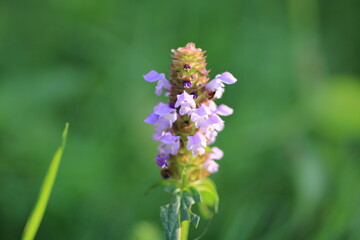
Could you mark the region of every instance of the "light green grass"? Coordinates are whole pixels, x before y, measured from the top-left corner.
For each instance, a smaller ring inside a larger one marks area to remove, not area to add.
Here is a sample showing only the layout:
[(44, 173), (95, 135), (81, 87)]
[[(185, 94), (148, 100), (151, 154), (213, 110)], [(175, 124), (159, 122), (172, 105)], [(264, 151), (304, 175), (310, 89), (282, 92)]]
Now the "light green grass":
[(55, 153), (45, 177), (42, 185), (38, 199), (34, 208), (27, 222), (23, 233), (22, 240), (30, 240), (34, 239), (39, 227), (46, 209), (47, 205), (53, 186), (58, 170), (60, 162), (62, 157), (66, 142), (69, 124), (67, 122), (64, 129), (62, 136), (62, 142), (61, 144)]

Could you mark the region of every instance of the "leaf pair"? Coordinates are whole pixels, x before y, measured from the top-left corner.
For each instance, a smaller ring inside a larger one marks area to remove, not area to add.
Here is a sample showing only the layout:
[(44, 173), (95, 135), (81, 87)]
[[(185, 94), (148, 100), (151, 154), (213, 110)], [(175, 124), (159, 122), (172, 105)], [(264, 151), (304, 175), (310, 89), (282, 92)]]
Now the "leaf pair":
[(184, 221), (192, 222), (197, 229), (200, 219), (200, 217), (192, 212), (192, 207), (194, 204), (198, 204), (200, 210), (205, 219), (210, 219), (218, 209), (219, 198), (217, 193), (215, 184), (209, 179), (203, 179), (187, 187), (182, 190), (174, 185), (169, 185), (165, 187), (165, 191), (172, 193), (173, 197), (170, 203), (161, 207), (161, 217), (165, 232), (166, 240), (176, 240), (180, 239), (181, 234), (181, 226)]
[(196, 228), (200, 220), (199, 216), (191, 212), (191, 207), (196, 203), (201, 203), (201, 198), (199, 193), (195, 187), (191, 186), (183, 190), (181, 190), (175, 186), (168, 186), (164, 189), (174, 195), (170, 204), (165, 205), (160, 208), (161, 217), (164, 228), (166, 240), (175, 240), (180, 239), (181, 231), (181, 223), (184, 221), (188, 221), (193, 223)]

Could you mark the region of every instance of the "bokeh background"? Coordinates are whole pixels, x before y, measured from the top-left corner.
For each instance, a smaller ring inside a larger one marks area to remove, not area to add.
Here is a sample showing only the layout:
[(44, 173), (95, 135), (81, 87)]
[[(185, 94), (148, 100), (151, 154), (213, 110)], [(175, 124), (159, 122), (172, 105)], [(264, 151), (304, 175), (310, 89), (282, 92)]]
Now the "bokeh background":
[(0, 239), (19, 239), (26, 221), (35, 202), (44, 175), (54, 152), (60, 142), (60, 136), (66, 120), (71, 123), (67, 147), (44, 219), (36, 239), (110, 239), (143, 240), (162, 239), (162, 228), (159, 215), (159, 206), (167, 203), (170, 196), (159, 189), (146, 196), (144, 194), (150, 185), (160, 179), (159, 171), (154, 162), (157, 144), (151, 139), (153, 127), (143, 122), (156, 103), (166, 98), (155, 97), (154, 90), (155, 85), (144, 81), (142, 75), (153, 69), (168, 73), (170, 58), (170, 49), (180, 47), (191, 41), (207, 51), (211, 76), (228, 70), (239, 79), (238, 83), (227, 87), (224, 96), (218, 103), (225, 103), (235, 109), (234, 115), (227, 117), (225, 130), (219, 135), (216, 144), (226, 152), (219, 172), (211, 177), (216, 181), (221, 199), (219, 212), (210, 224), (203, 221), (198, 230), (191, 229), (191, 240), (208, 228), (203, 239), (239, 240), (244, 239), (360, 239), (360, 2), (355, 0), (283, 0), (195, 1), (56, 0), (1, 0), (0, 5)]

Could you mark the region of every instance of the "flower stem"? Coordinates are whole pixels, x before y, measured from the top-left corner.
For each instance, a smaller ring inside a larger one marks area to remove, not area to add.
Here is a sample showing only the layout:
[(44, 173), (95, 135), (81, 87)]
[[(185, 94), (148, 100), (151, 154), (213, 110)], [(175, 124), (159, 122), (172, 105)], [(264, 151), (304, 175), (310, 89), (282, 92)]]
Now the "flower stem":
[(186, 240), (188, 239), (189, 225), (189, 221), (182, 221), (181, 224), (181, 236), (180, 240)]

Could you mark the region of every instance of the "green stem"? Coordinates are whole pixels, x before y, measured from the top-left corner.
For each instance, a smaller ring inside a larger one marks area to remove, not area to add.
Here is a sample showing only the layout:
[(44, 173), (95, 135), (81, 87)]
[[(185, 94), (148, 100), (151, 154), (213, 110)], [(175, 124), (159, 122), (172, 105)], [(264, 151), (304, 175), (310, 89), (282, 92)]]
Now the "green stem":
[(189, 225), (189, 221), (182, 221), (181, 224), (181, 235), (180, 240), (186, 240), (188, 239)]

